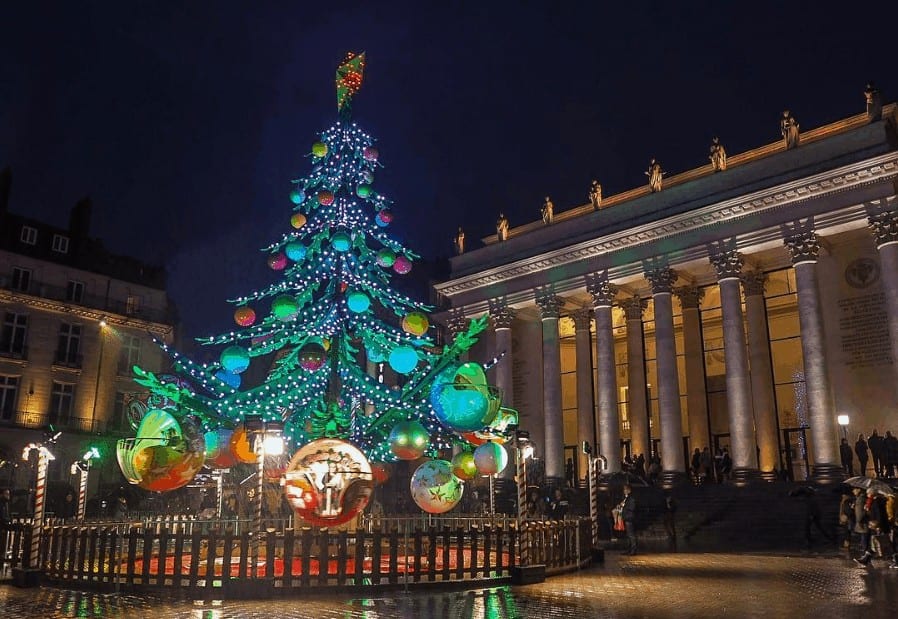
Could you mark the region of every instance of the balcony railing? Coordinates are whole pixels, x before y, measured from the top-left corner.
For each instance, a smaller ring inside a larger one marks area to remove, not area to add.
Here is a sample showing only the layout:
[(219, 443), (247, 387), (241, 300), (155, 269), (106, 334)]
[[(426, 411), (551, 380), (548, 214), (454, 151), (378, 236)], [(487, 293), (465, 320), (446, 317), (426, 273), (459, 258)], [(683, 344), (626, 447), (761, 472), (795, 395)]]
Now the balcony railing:
[[(0, 414), (0, 425), (31, 429), (41, 429), (51, 424), (56, 428), (70, 431), (94, 434), (107, 432), (107, 424), (105, 420), (101, 420), (37, 412), (16, 411), (10, 414)], [(109, 428), (110, 432), (116, 428)]]

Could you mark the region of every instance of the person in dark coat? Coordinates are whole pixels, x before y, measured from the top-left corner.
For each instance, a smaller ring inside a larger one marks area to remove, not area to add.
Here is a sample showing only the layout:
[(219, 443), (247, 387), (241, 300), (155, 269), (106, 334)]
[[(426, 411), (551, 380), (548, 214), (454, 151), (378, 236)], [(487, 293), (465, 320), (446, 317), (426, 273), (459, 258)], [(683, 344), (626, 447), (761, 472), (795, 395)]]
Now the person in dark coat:
[[(885, 497), (876, 493), (872, 490), (868, 490), (864, 504), (864, 517), (866, 521), (866, 528), (862, 535), (864, 552), (861, 557), (853, 559), (858, 565), (867, 566), (871, 565), (874, 555), (871, 542), (873, 534), (889, 533), (889, 520), (887, 516)], [(863, 498), (862, 494), (859, 499)]]
[(806, 543), (808, 548), (812, 547), (813, 539), (810, 527), (814, 526), (829, 542), (835, 542), (835, 538), (823, 528), (821, 521), (821, 510), (816, 498), (816, 489), (812, 486), (803, 486), (790, 492), (790, 496), (803, 499), (805, 506), (805, 510), (804, 531)]
[(866, 472), (867, 464), (869, 459), (868, 446), (863, 434), (859, 434), (855, 446), (855, 452), (859, 461), (859, 474), (862, 476), (866, 476)]
[(10, 507), (11, 493), (9, 488), (3, 488), (0, 492), (0, 531), (7, 531), (11, 526), (11, 520)]
[(637, 542), (635, 525), (636, 513), (636, 499), (632, 493), (632, 487), (627, 483), (623, 488), (624, 497), (619, 506), (621, 510), (621, 517), (624, 522), (628, 545), (627, 555), (635, 555), (637, 551)]
[(843, 469), (848, 476), (854, 476), (853, 467), (853, 455), (851, 447), (846, 438), (842, 438), (840, 444), (840, 452), (841, 462)]
[(552, 499), (549, 504), (549, 518), (553, 520), (563, 520), (568, 512), (569, 506), (569, 502), (564, 496), (563, 491), (559, 488), (555, 488)]
[(879, 436), (875, 428), (867, 441), (873, 462), (874, 477), (883, 477), (883, 464), (882, 460), (883, 444), (883, 438)]
[(883, 477), (891, 479), (895, 477), (896, 467), (898, 467), (898, 437), (893, 436), (890, 431), (886, 431), (883, 441), (883, 450), (882, 454), (883, 464)]

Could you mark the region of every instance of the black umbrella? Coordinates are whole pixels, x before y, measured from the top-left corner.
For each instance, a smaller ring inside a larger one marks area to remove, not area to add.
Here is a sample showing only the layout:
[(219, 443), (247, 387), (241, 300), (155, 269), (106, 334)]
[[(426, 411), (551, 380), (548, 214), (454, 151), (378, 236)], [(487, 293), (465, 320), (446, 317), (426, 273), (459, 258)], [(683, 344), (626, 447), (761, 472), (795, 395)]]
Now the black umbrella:
[(863, 476), (855, 476), (844, 481), (843, 483), (849, 486), (868, 490), (872, 490), (877, 493), (887, 496), (893, 496), (896, 492), (887, 484), (880, 480)]

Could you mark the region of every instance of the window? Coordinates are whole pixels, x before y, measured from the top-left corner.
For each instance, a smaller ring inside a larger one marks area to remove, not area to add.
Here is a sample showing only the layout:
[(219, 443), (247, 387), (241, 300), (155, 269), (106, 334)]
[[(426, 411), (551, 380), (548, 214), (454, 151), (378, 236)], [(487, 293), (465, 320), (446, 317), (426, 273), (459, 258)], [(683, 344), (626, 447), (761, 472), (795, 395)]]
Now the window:
[(131, 315), (136, 314), (140, 312), (141, 301), (141, 297), (137, 295), (129, 295), (127, 299), (126, 310), (126, 314)]
[(12, 289), (24, 292), (28, 292), (30, 288), (32, 271), (29, 269), (18, 267), (13, 267)]
[(0, 418), (7, 420), (12, 418), (15, 412), (17, 400), (19, 376), (12, 376), (0, 375)]
[(54, 381), (52, 385), (51, 398), (49, 414), (51, 423), (67, 423), (70, 419), (72, 414), (74, 398), (74, 384)]
[(56, 360), (58, 364), (74, 366), (80, 366), (80, 350), (81, 326), (62, 323), (60, 327)]
[(128, 413), (128, 406), (129, 394), (120, 391), (116, 391), (115, 400), (112, 418), (108, 421), (112, 429), (119, 430), (129, 430)]
[(83, 298), (84, 288), (84, 283), (79, 281), (71, 280), (67, 283), (66, 300), (70, 302), (81, 303)]
[(0, 354), (9, 356), (22, 357), (26, 357), (26, 351), (27, 315), (7, 312), (4, 319), (2, 330), (0, 334)]
[(125, 374), (130, 375), (131, 368), (135, 365), (139, 365), (140, 361), (141, 345), (141, 339), (135, 336), (124, 334), (122, 337), (122, 346), (118, 366), (119, 374)]
[(30, 227), (32, 226), (23, 225), (21, 231), (20, 240), (24, 243), (30, 245), (35, 245), (37, 241), (37, 236), (38, 232), (36, 228)]
[(65, 236), (57, 234), (54, 234), (52, 243), (52, 247), (53, 251), (64, 254), (68, 252), (69, 242), (69, 238)]

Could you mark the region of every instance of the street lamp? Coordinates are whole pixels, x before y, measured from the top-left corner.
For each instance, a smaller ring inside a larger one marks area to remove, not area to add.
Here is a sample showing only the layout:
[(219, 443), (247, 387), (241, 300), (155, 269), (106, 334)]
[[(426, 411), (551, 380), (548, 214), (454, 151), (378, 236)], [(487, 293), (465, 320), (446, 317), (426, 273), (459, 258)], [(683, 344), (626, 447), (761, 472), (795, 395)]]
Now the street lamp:
[(841, 428), (842, 434), (842, 438), (847, 439), (847, 428), (849, 424), (849, 416), (845, 414), (841, 414), (837, 416), (837, 423)]
[(76, 518), (79, 521), (83, 521), (85, 516), (86, 500), (86, 495), (89, 469), (91, 461), (100, 457), (100, 453), (96, 447), (90, 447), (90, 449), (84, 454), (80, 460), (74, 462), (71, 467), (71, 474), (79, 474), (79, 490), (77, 511)]
[(257, 455), (258, 470), (257, 474), (256, 501), (253, 523), (254, 538), (253, 543), (255, 552), (257, 555), (261, 538), (262, 524), (264, 479), (265, 455), (277, 456), (284, 453), (284, 440), (282, 436), (283, 425), (278, 422), (267, 422), (256, 416), (246, 416), (244, 425), (248, 435), (254, 435), (254, 450)]

